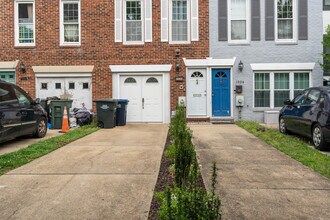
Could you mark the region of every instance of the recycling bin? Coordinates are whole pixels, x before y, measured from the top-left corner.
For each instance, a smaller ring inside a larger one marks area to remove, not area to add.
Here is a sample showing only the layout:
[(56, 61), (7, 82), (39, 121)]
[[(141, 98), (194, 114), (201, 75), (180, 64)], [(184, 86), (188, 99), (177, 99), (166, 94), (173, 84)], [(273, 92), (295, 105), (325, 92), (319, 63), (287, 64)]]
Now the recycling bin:
[(124, 126), (126, 125), (127, 111), (127, 107), (129, 100), (125, 99), (118, 99), (118, 104), (116, 114), (116, 125), (119, 126)]
[(69, 110), (72, 106), (72, 104), (73, 100), (51, 100), (50, 105), (51, 122), (53, 130), (54, 129), (61, 129), (62, 127), (62, 123), (64, 111), (64, 107), (65, 105), (67, 109), (68, 119), (69, 122)]
[(116, 111), (118, 103), (118, 100), (114, 99), (101, 99), (93, 101), (96, 103), (96, 107), (97, 113), (96, 111), (97, 116), (98, 126), (102, 128), (112, 128), (116, 126)]

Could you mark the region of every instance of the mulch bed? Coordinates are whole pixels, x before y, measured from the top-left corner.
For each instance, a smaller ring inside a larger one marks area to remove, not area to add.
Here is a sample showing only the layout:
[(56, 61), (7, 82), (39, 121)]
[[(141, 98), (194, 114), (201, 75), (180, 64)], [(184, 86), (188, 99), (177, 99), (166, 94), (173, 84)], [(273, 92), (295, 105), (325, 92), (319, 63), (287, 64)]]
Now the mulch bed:
[[(174, 177), (168, 170), (168, 168), (171, 164), (170, 160), (166, 157), (164, 152), (166, 151), (167, 147), (171, 144), (171, 140), (169, 134), (166, 141), (166, 142), (164, 151), (162, 156), (160, 169), (159, 172), (157, 182), (154, 190), (154, 194), (150, 207), (149, 215), (148, 216), (148, 220), (160, 220), (160, 219), (157, 214), (157, 213), (160, 208), (160, 202), (155, 199), (155, 193), (162, 191), (165, 191), (167, 185), (168, 186), (173, 187), (174, 185)], [(201, 174), (197, 179), (197, 185), (200, 187), (205, 189), (204, 181), (203, 180)]]

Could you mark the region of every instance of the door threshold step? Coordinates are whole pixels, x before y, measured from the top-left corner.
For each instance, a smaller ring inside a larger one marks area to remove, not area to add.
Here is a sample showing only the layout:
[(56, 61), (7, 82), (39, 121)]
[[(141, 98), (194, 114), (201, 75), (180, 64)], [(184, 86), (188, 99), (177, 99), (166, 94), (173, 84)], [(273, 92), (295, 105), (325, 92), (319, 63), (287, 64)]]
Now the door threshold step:
[(234, 118), (230, 117), (213, 117), (215, 118), (211, 118), (210, 121), (213, 124), (234, 124)]

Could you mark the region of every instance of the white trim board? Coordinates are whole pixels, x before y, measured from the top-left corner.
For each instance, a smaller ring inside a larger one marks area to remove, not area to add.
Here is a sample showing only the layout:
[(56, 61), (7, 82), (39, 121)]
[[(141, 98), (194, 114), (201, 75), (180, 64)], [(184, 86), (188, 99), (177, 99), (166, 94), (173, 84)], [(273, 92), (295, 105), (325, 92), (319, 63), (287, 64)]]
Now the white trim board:
[(284, 70), (282, 71), (297, 70), (313, 70), (315, 66), (315, 63), (252, 63), (251, 66), (252, 70), (255, 71), (265, 71), (265, 70), (269, 71), (273, 70), (278, 71)]
[(32, 66), (34, 72), (37, 73), (92, 73), (94, 68), (94, 66)]
[(186, 67), (230, 67), (234, 66), (236, 59), (236, 57), (235, 57), (231, 59), (214, 59), (210, 57), (211, 58), (201, 59), (189, 59), (183, 58), (184, 62)]
[(14, 61), (10, 61), (0, 62), (0, 70), (4, 70), (3, 69), (7, 70), (8, 69), (12, 69), (10, 70), (16, 69), (17, 66), (19, 62), (18, 60)]
[(172, 67), (172, 65), (170, 64), (167, 64), (163, 65), (109, 65), (110, 70), (114, 73), (141, 73), (141, 72), (145, 73), (166, 72), (170, 72)]

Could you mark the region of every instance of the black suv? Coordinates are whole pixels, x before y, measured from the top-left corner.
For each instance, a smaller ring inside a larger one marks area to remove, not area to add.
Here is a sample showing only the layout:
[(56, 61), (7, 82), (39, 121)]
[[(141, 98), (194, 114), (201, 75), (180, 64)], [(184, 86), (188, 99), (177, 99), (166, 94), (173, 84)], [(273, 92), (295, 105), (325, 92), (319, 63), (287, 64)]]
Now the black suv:
[(40, 99), (33, 100), (26, 92), (19, 87), (13, 84), (5, 82), (0, 80), (0, 143), (8, 140), (13, 139), (19, 136), (28, 135), (33, 135), (34, 137), (41, 138), (45, 136), (47, 132), (47, 115), (44, 109), (39, 105)]

